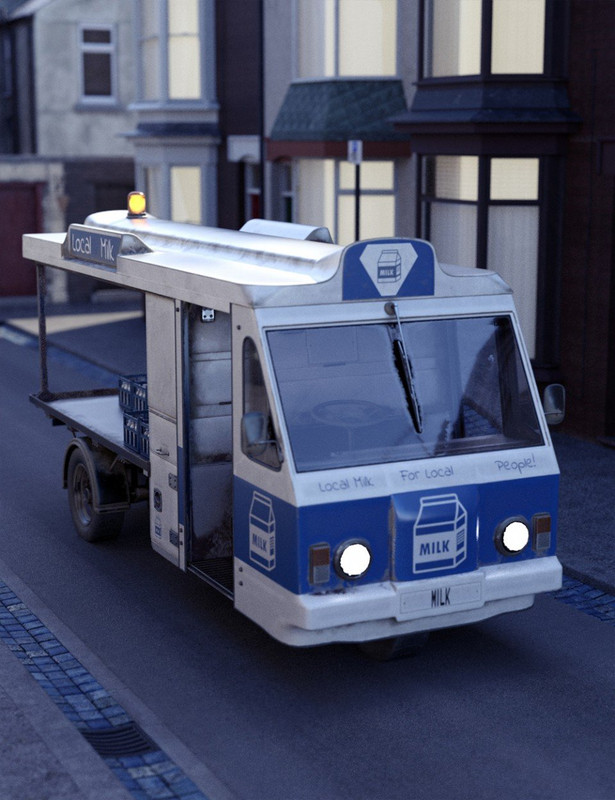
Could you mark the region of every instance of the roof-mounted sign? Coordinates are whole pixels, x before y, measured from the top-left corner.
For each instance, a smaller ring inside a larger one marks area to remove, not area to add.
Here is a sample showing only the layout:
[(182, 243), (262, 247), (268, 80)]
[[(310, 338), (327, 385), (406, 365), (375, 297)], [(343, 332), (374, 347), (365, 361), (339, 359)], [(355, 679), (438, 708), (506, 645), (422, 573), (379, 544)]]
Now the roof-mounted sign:
[(122, 235), (111, 232), (93, 230), (81, 225), (69, 225), (67, 237), (64, 246), (64, 253), (65, 257), (87, 261), (114, 268), (117, 266), (117, 257), (121, 247)]
[(96, 265), (115, 269), (117, 265), (117, 259), (120, 254), (131, 254), (151, 251), (139, 238), (130, 233), (124, 234), (77, 224), (73, 224), (69, 226), (67, 235), (63, 245), (63, 258), (76, 259), (92, 263)]
[(405, 297), (432, 296), (434, 292), (435, 256), (430, 244), (420, 240), (398, 239), (380, 239), (367, 242), (360, 242), (347, 247), (342, 257), (343, 273), (343, 300), (371, 299), (381, 297)]

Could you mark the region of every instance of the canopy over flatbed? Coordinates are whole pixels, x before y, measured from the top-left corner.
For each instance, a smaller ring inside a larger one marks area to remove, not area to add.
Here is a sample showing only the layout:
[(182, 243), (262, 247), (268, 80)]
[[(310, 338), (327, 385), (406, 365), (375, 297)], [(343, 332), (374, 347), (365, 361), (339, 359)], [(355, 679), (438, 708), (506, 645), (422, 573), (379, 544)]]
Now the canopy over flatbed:
[(67, 234), (26, 234), (23, 241), (23, 254), (27, 259), (122, 286), (190, 302), (228, 312), (233, 303), (254, 307), (308, 305), (394, 297), (447, 297), (509, 293), (510, 289), (500, 277), (489, 271), (439, 265), (431, 245), (421, 240), (394, 238), (359, 242), (345, 248), (323, 241), (305, 239), (306, 231), (315, 230), (319, 239), (321, 230), (264, 221), (240, 231), (234, 231), (163, 221), (151, 216), (130, 218), (122, 210), (92, 214), (83, 225), (71, 225)]

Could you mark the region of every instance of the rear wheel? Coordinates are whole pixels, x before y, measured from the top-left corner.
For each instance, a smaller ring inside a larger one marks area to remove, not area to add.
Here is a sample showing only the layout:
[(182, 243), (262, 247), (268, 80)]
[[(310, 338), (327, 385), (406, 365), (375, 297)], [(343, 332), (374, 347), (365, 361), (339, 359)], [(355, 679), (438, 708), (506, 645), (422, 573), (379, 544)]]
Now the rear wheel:
[(361, 651), (370, 657), (380, 661), (387, 661), (405, 657), (415, 656), (421, 651), (427, 642), (429, 637), (429, 632), (422, 632), (418, 633), (364, 642), (359, 645)]
[(94, 494), (97, 477), (81, 450), (76, 447), (70, 455), (67, 474), (67, 483), (69, 506), (73, 522), (80, 537), (89, 542), (95, 542), (116, 537), (121, 532), (124, 516), (123, 512), (114, 512), (102, 513), (95, 509)]

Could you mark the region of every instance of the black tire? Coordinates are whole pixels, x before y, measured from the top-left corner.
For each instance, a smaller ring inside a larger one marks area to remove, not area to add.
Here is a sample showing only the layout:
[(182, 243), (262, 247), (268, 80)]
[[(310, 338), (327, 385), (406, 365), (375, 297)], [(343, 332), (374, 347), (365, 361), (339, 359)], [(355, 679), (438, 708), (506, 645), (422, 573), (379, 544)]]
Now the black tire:
[(120, 532), (123, 524), (124, 512), (101, 513), (94, 510), (93, 495), (96, 475), (92, 473), (92, 468), (79, 448), (75, 448), (70, 455), (67, 473), (67, 485), (69, 506), (74, 525), (80, 537), (89, 542), (95, 542), (116, 538)]
[(388, 661), (401, 658), (415, 656), (421, 652), (428, 640), (429, 636), (429, 632), (421, 632), (419, 633), (363, 642), (359, 646), (363, 653), (376, 660), (381, 661)]

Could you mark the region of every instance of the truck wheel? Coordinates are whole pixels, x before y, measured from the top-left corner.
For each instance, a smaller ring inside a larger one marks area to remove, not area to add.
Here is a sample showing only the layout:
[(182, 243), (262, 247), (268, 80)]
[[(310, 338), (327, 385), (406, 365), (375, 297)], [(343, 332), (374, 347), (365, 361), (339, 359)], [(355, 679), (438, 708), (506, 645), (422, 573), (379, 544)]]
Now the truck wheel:
[(91, 473), (91, 468), (80, 449), (74, 449), (70, 456), (67, 474), (67, 483), (69, 506), (73, 522), (80, 537), (89, 542), (95, 542), (116, 537), (121, 532), (124, 516), (123, 512), (100, 513), (94, 509), (94, 485), (97, 477)]
[(381, 661), (388, 661), (400, 658), (414, 656), (418, 654), (424, 647), (429, 637), (429, 632), (421, 632), (419, 633), (399, 636), (395, 637), (364, 642), (359, 645), (363, 653), (376, 660)]

